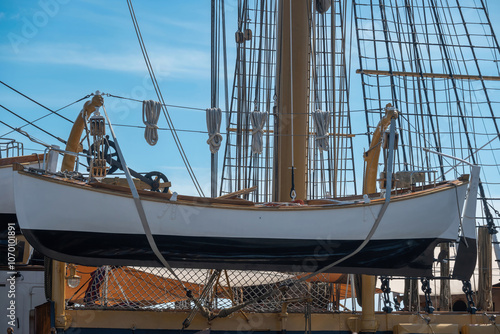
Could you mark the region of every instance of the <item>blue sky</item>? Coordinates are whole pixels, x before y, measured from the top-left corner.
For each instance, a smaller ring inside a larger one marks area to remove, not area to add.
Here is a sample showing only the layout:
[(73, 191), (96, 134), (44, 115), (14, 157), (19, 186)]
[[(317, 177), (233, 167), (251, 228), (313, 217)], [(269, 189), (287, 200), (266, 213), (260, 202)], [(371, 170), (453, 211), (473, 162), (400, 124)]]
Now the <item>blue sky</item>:
[[(39, 1), (2, 1), (0, 8), (0, 79), (51, 109), (57, 109), (97, 90), (107, 93), (142, 100), (157, 99), (151, 84), (131, 20), (126, 1), (43, 0)], [(167, 104), (205, 109), (210, 106), (210, 1), (134, 1), (135, 10), (147, 48)], [(152, 148), (144, 141), (142, 129), (114, 127), (129, 166), (139, 171), (159, 170), (166, 174), (183, 193), (193, 191), (169, 132), (161, 131), (158, 145)], [(206, 192), (209, 192), (210, 155), (205, 134), (178, 132), (196, 173)], [(104, 102), (113, 123), (121, 124), (142, 125), (142, 105), (138, 103), (107, 97)], [(1, 85), (0, 90), (1, 104), (31, 121), (48, 112)], [(204, 111), (188, 109), (168, 108), (177, 129), (206, 131)], [(62, 138), (67, 139), (72, 124), (55, 116), (50, 116), (36, 124)], [(25, 123), (2, 109), (1, 119), (15, 128)], [(29, 126), (24, 129), (34, 136), (48, 143), (57, 144), (54, 140), (35, 128)], [(60, 112), (71, 119), (75, 119), (83, 104), (81, 102)], [(13, 133), (8, 136), (23, 141), (26, 148), (40, 149), (39, 145), (31, 143), (21, 136)], [(235, 13), (234, 1), (228, 1), (228, 16)], [(9, 131), (7, 127), (0, 125), (0, 136)], [(166, 123), (162, 116), (158, 125), (165, 127)]]
[[(24, 0), (20, 1), (2, 1), (0, 5), (0, 79), (48, 107), (55, 110), (96, 91), (142, 100), (157, 99), (151, 85), (125, 0), (90, 1), (68, 0)], [(134, 5), (139, 24), (166, 103), (196, 109), (168, 108), (176, 126), (180, 130), (206, 131), (205, 114), (202, 110), (210, 106), (210, 0), (172, 1), (134, 0)], [(166, 174), (171, 180), (176, 191), (193, 194), (195, 193), (169, 132), (161, 131), (158, 145), (151, 147), (144, 141), (142, 129), (114, 127), (129, 166), (140, 172), (158, 170)], [(210, 193), (210, 156), (205, 133), (179, 132), (185, 150), (206, 194)], [(107, 97), (104, 102), (114, 124), (142, 125), (141, 104)], [(1, 104), (30, 120), (46, 115), (47, 111), (0, 85), (0, 98)], [(68, 137), (71, 124), (56, 116), (50, 116), (36, 124), (64, 139)], [(49, 144), (58, 144), (55, 140), (30, 125), (23, 129)], [(1, 110), (0, 119), (14, 127), (25, 125), (23, 121)], [(83, 104), (81, 102), (60, 112), (68, 118), (75, 119)], [(32, 153), (31, 149), (42, 149), (18, 134), (12, 133), (7, 136), (25, 142), (26, 153)], [(235, 18), (237, 0), (226, 0), (226, 15)], [(499, 1), (489, 1), (490, 11), (493, 20), (500, 11)], [(233, 24), (227, 27), (229, 46), (233, 47), (233, 36), (236, 20), (232, 20)], [(10, 131), (5, 125), (0, 125), (0, 136)], [(234, 51), (229, 52), (229, 66), (234, 62)], [(166, 123), (162, 116), (158, 125), (165, 127)], [(228, 72), (232, 78), (232, 68)]]

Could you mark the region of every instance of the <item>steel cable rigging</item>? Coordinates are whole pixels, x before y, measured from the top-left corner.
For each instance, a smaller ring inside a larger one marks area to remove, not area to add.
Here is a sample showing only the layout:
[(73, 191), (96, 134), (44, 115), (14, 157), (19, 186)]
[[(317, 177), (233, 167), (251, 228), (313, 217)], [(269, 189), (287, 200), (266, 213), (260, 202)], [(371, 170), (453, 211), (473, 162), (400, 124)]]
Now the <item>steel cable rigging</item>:
[(160, 89), (150, 60), (146, 48), (133, 7), (131, 0), (127, 0), (127, 3), (134, 27), (142, 53), (144, 59), (157, 96), (162, 105), (162, 109), (176, 146), (179, 152), (190, 177), (197, 191), (200, 196), (204, 196), (203, 191), (188, 160), (187, 156), (183, 148), (168, 111), (165, 106), (165, 102)]

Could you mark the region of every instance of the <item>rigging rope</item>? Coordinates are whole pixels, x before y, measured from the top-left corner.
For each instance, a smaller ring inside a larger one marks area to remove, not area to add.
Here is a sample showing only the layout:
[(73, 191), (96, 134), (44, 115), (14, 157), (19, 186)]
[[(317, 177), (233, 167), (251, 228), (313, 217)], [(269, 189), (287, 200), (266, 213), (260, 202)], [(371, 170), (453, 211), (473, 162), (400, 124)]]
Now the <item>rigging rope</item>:
[[(102, 93), (101, 95), (125, 100), (132, 101), (136, 102), (143, 103), (143, 100), (140, 100), (128, 97), (121, 96), (108, 93)], [(162, 104), (162, 106), (169, 107), (177, 108), (194, 110), (201, 111), (205, 111), (205, 109), (192, 107), (175, 105), (169, 104)]]
[[(137, 102), (141, 103), (144, 101), (132, 98), (116, 95), (108, 93), (101, 93), (101, 95), (125, 100)], [(206, 111), (206, 109), (193, 107), (176, 105), (168, 104), (162, 104), (162, 106), (176, 108), (193, 110), (200, 111)], [(373, 109), (360, 109), (348, 110), (352, 113), (359, 113), (363, 112), (364, 113), (368, 111), (373, 112), (384, 110), (384, 108), (379, 108)], [(230, 108), (226, 106), (226, 110), (222, 110), (222, 113), (231, 114)], [(308, 114), (308, 112), (295, 112), (294, 115)], [(77, 101), (77, 102), (89, 97), (93, 95), (92, 93), (84, 98)], [(365, 132), (361, 135), (366, 135), (372, 132), (367, 133)], [(406, 115), (413, 115), (410, 113), (406, 113)], [(482, 117), (490, 119), (492, 117)], [(500, 116), (495, 118), (500, 119)], [(57, 111), (66, 107), (56, 110)], [(268, 61), (270, 60), (265, 60)], [(460, 116), (455, 116), (458, 117)]]
[[(33, 142), (34, 142), (41, 145), (46, 147), (50, 147), (50, 145), (40, 140), (29, 135), (26, 131), (22, 130), (19, 128), (15, 128), (4, 122), (0, 120), (0, 123), (12, 129), (11, 133), (12, 132), (17, 132), (25, 136)], [(1, 136), (0, 138), (2, 138)]]
[[(66, 141), (60, 138), (45, 130), (29, 121), (21, 116), (10, 110), (2, 105), (0, 105), (0, 107), (7, 111), (31, 125), (45, 133), (54, 138), (62, 143), (66, 144)], [(20, 132), (18, 131), (20, 130), (16, 129), (14, 130)]]
[(213, 154), (217, 153), (219, 149), (223, 139), (220, 133), (220, 128), (221, 122), (222, 112), (220, 108), (207, 108), (206, 111), (206, 119), (208, 135), (209, 137), (207, 141), (207, 145), (209, 143), (210, 151)]
[(143, 122), (146, 126), (144, 136), (148, 144), (152, 146), (156, 145), (158, 141), (158, 125), (157, 125), (160, 113), (161, 113), (161, 103), (151, 100), (143, 101), (143, 115), (142, 113)]
[[(71, 120), (57, 113), (57, 111), (58, 111), (64, 108), (64, 107), (56, 111), (54, 111), (38, 102), (24, 94), (12, 87), (8, 85), (2, 81), (0, 81), (0, 83), (10, 89), (24, 97), (38, 105), (54, 114), (55, 114), (64, 119), (72, 123), (73, 123)], [(80, 101), (88, 97), (89, 95), (85, 97), (81, 99), (80, 100)]]
[(134, 27), (142, 53), (156, 93), (159, 100), (162, 104), (163, 108), (163, 113), (170, 128), (173, 139), (191, 179), (199, 195), (204, 196), (203, 191), (189, 162), (189, 161), (178, 136), (172, 120), (165, 105), (166, 105), (160, 89), (150, 60), (146, 48), (132, 4), (132, 0), (127, 0), (127, 3)]
[[(19, 127), (18, 129), (20, 129), (32, 123), (34, 123), (47, 117), (53, 114), (54, 114), (62, 118), (66, 118), (58, 113), (58, 111), (60, 111), (70, 106), (88, 98), (89, 97), (93, 95), (94, 94), (89, 94), (79, 99), (60, 108), (54, 111), (53, 111), (49, 109), (51, 112), (40, 117), (34, 120), (30, 123), (28, 123)], [(13, 130), (8, 132), (0, 136), (1, 137), (7, 136), (8, 135), (16, 131), (15, 129)], [(49, 108), (45, 107), (43, 108), (47, 109)], [(69, 122), (73, 123), (73, 120)]]

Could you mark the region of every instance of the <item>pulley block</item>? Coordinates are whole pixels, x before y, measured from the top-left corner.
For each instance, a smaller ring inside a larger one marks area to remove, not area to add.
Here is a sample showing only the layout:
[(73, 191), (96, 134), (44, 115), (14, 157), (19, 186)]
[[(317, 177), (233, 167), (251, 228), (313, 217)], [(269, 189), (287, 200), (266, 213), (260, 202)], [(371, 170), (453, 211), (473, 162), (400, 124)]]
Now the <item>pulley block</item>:
[[(104, 140), (103, 147), (101, 151), (103, 153), (99, 156), (106, 161), (110, 166), (109, 170), (108, 170), (107, 174), (113, 174), (119, 167), (121, 170), (121, 162), (119, 158), (118, 154), (116, 150), (116, 146), (113, 141), (108, 140), (108, 135)], [(95, 156), (99, 148), (100, 144), (93, 143), (90, 148), (88, 155)], [(87, 158), (87, 161), (90, 167), (91, 158)]]
[(90, 135), (93, 136), (104, 136), (105, 134), (105, 118), (101, 115), (97, 115), (89, 118), (89, 127)]

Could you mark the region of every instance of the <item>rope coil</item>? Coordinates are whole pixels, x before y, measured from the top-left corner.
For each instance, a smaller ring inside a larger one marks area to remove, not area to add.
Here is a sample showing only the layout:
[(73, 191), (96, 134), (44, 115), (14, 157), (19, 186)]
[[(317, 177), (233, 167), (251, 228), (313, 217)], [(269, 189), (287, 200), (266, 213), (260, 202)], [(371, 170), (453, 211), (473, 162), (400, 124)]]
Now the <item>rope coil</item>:
[(206, 143), (209, 144), (211, 153), (213, 154), (217, 153), (219, 149), (223, 139), (220, 133), (220, 129), (222, 112), (220, 108), (207, 108), (206, 111), (206, 115), (207, 129), (209, 138)]
[(158, 141), (158, 127), (157, 123), (161, 112), (161, 103), (156, 101), (149, 100), (147, 101), (143, 101), (143, 112), (142, 116), (143, 118), (143, 122), (146, 126), (144, 136), (148, 144), (152, 146), (156, 145)]
[(319, 109), (312, 113), (315, 128), (316, 132), (316, 139), (315, 137), (317, 147), (321, 151), (326, 151), (329, 149), (328, 136), (328, 130), (330, 122), (330, 115), (328, 111), (321, 111)]
[(263, 149), (263, 134), (264, 130), (263, 129), (267, 121), (267, 112), (262, 112), (255, 110), (250, 113), (250, 117), (252, 128), (252, 142), (251, 149), (253, 154), (260, 154)]

